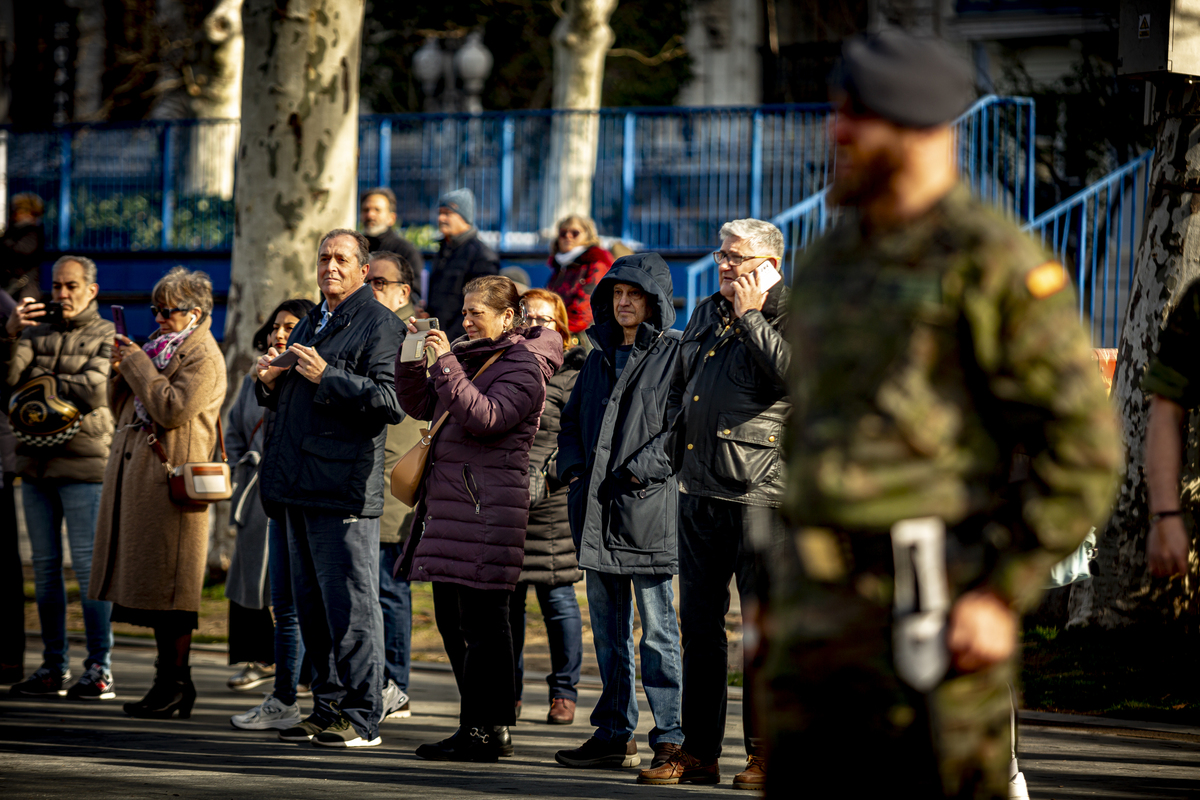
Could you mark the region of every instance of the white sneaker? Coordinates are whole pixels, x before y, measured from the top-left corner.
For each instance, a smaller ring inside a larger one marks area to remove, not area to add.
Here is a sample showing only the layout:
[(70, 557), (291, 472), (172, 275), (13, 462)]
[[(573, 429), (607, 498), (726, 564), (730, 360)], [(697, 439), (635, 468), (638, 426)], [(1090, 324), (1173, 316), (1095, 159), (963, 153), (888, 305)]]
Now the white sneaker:
[(389, 679), (382, 693), (383, 713), (382, 719), (397, 719), (411, 717), (411, 711), (409, 707), (410, 700), (406, 693), (402, 691), (394, 681)]
[(298, 702), (289, 706), (285, 705), (271, 693), (263, 703), (242, 714), (231, 716), (230, 721), (233, 727), (245, 730), (265, 730), (272, 729), (281, 730), (289, 728), (299, 723), (302, 719)]

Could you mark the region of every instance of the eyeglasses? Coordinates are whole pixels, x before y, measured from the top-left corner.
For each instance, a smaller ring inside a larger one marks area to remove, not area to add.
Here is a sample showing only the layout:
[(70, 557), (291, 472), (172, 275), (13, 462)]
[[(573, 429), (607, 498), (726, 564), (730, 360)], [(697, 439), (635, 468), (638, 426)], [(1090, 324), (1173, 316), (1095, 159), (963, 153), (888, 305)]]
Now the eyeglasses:
[(165, 319), (170, 317), (175, 312), (185, 313), (191, 310), (187, 308), (168, 308), (152, 305), (148, 308), (154, 317), (161, 316)]
[(716, 251), (711, 254), (715, 264), (720, 265), (723, 261), (731, 267), (735, 268), (742, 265), (745, 261), (757, 258), (774, 258), (774, 256), (766, 255), (759, 255), (743, 256), (727, 253), (723, 251)]
[(405, 282), (397, 280), (393, 282), (383, 278), (375, 278), (367, 281), (373, 288), (381, 290), (385, 289), (388, 285), (398, 285), (405, 284)]
[(526, 315), (526, 320), (531, 324), (537, 326), (546, 326), (554, 324), (555, 320), (553, 316), (544, 316)]
[(579, 230), (571, 230), (563, 229), (558, 231), (559, 237), (570, 238), (575, 238), (583, 236), (583, 231)]

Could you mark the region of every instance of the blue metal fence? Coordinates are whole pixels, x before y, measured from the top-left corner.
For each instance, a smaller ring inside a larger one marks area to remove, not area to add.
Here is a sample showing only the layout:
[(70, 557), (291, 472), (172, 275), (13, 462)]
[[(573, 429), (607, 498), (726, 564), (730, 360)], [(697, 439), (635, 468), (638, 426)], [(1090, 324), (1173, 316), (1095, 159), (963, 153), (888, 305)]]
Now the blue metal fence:
[(397, 191), (401, 226), (430, 223), (439, 193), (465, 185), (476, 194), (477, 226), (496, 235), (502, 249), (542, 246), (537, 234), (557, 222), (541, 216), (553, 203), (555, 129), (593, 136), (597, 144), (590, 213), (602, 233), (659, 250), (686, 250), (707, 246), (719, 225), (736, 216), (777, 214), (824, 186), (831, 153), (826, 129), (827, 105), (791, 105), (738, 108), (691, 108), (603, 109), (597, 112), (557, 111), (440, 115), (417, 114), (364, 117), (360, 129), (359, 189), (385, 183)]
[(134, 124), (65, 126), (51, 131), (21, 132), (6, 130), (0, 137), (6, 151), (7, 193), (34, 192), (45, 200), (47, 241), (49, 248), (63, 250), (118, 251), (143, 250), (228, 251), (232, 245), (234, 155), (238, 137), (237, 121), (159, 121)]
[(1137, 247), (1146, 214), (1150, 172), (1154, 151), (1148, 151), (1039, 216), (1025, 228), (1057, 257), (1074, 282), (1078, 291), (1081, 319), (1089, 327), (1095, 347), (1115, 348), (1119, 345), (1120, 327), (1132, 288)]
[[(604, 109), (597, 112), (547, 111), (444, 115), (412, 114), (363, 117), (360, 127), (358, 188), (387, 184), (397, 192), (400, 226), (432, 224), (439, 194), (466, 185), (476, 193), (477, 225), (506, 250), (543, 249), (538, 233), (557, 222), (540, 217), (553, 203), (552, 132), (590, 129), (597, 144), (590, 213), (603, 233), (666, 252), (707, 247), (720, 223), (735, 216), (775, 215), (823, 187), (831, 153), (826, 130), (827, 107), (815, 104), (740, 108), (684, 108)], [(46, 200), (49, 245), (62, 250), (120, 251), (228, 251), (232, 245), (234, 157), (239, 133), (237, 120), (194, 120), (71, 126), (36, 132), (5, 130), (8, 194), (31, 190)]]
[[(953, 128), (959, 168), (963, 178), (975, 194), (992, 203), (1020, 221), (1032, 220), (1034, 205), (1034, 107), (1031, 98), (1006, 98), (987, 96), (979, 100), (956, 121)], [(790, 278), (795, 257), (813, 237), (822, 233), (833, 218), (833, 209), (826, 208), (825, 189), (770, 219), (784, 234), (785, 254), (782, 267), (785, 277)], [(681, 316), (686, 318), (699, 301), (715, 292), (719, 284), (719, 272), (711, 257), (705, 256), (688, 266), (686, 304)], [(707, 241), (709, 248), (716, 244), (715, 236)]]

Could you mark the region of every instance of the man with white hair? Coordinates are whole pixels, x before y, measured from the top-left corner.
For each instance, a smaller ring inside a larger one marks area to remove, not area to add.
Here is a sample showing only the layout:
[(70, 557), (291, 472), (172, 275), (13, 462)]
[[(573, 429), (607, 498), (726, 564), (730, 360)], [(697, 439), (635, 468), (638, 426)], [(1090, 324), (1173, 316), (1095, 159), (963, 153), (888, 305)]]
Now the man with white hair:
[[(736, 576), (744, 619), (751, 620), (757, 597), (765, 595), (765, 555), (778, 532), (774, 511), (783, 500), (784, 476), (781, 448), (783, 426), (792, 409), (785, 389), (791, 350), (784, 336), (789, 292), (778, 275), (785, 244), (781, 230), (764, 220), (744, 219), (726, 223), (720, 230), (721, 248), (712, 254), (720, 273), (719, 291), (696, 306), (684, 333), (670, 392), (667, 419), (678, 412), (671, 436), (663, 438), (677, 473), (680, 495), (679, 544), (680, 572), (680, 612), (683, 654), (682, 726), (685, 737), (684, 747), (662, 766), (640, 772), (639, 784), (717, 783), (726, 716), (728, 659), (724, 617), (730, 604), (729, 581)], [(747, 658), (742, 715), (748, 768), (733, 779), (734, 788), (761, 789), (765, 778), (762, 744), (754, 736), (754, 705)]]

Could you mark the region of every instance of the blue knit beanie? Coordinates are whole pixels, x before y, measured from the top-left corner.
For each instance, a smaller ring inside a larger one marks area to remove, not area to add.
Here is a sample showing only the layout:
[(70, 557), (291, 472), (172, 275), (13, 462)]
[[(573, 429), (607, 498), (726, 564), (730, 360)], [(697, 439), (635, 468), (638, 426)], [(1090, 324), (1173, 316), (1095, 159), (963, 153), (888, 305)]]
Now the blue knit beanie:
[(461, 216), (468, 225), (473, 225), (475, 205), (473, 193), (469, 188), (461, 188), (444, 193), (438, 200), (438, 208), (447, 208)]

